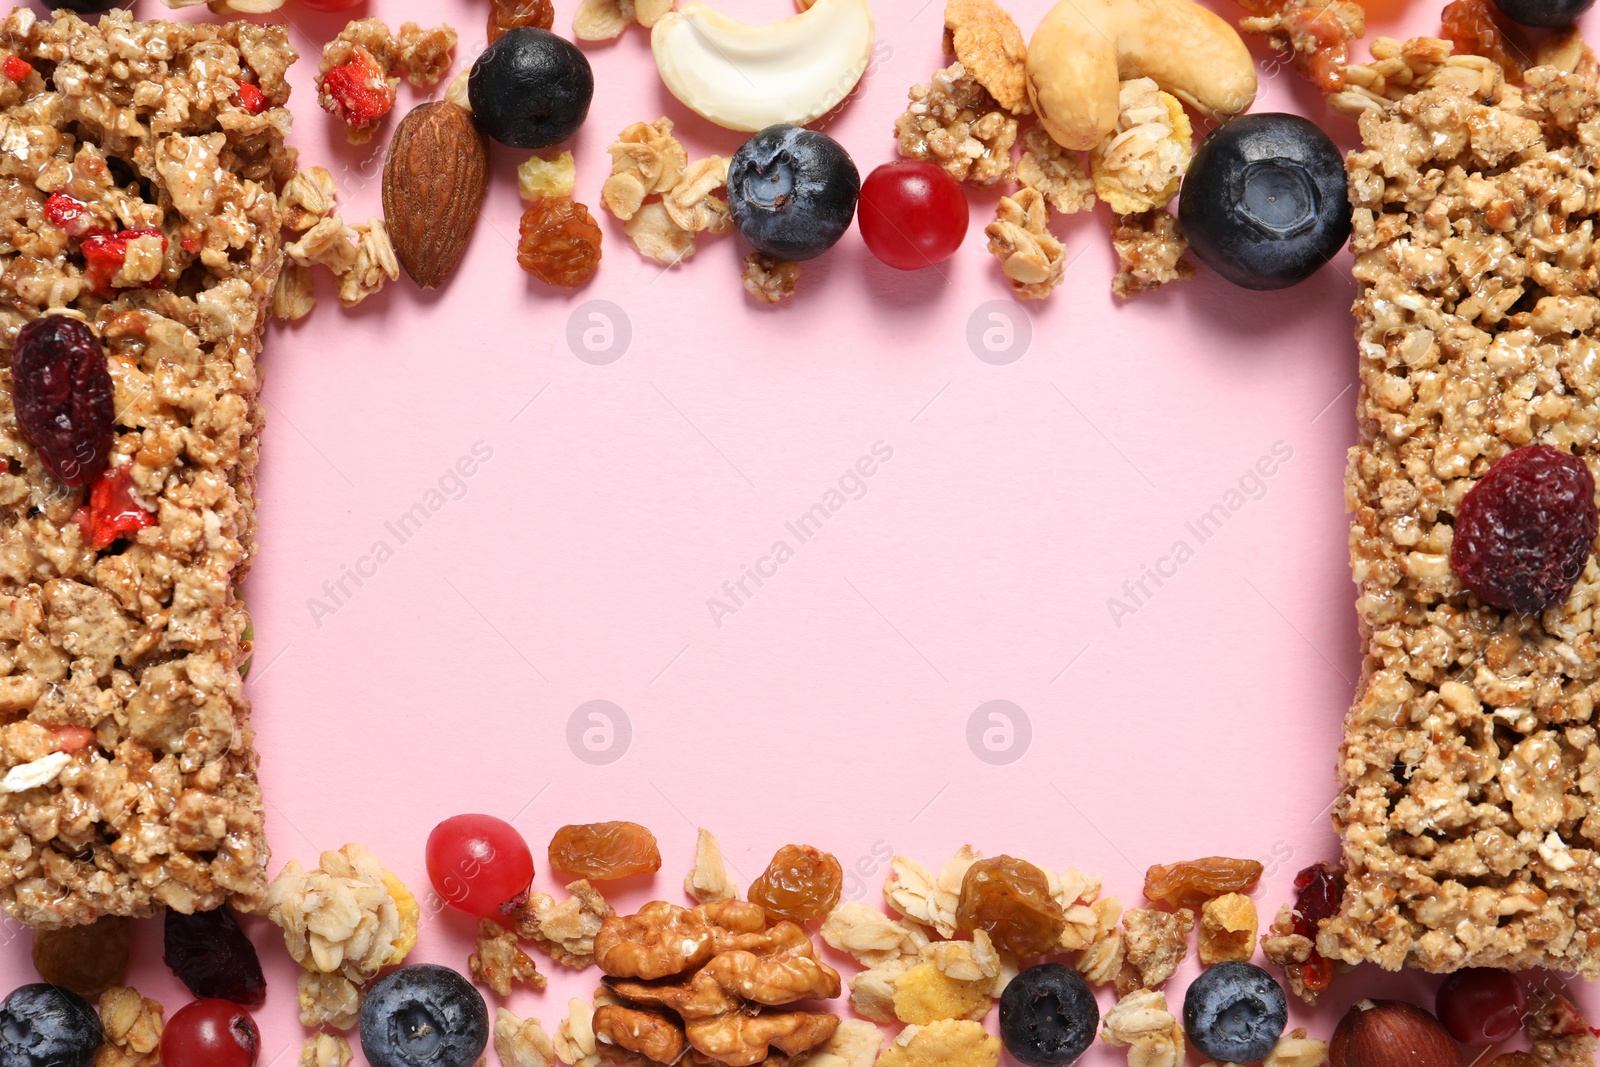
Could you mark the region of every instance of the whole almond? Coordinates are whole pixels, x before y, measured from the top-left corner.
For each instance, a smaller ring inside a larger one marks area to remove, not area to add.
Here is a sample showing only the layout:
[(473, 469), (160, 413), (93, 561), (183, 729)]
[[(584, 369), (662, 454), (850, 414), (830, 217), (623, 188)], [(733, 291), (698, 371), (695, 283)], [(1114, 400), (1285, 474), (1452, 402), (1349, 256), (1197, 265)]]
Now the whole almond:
[(431, 290), (444, 282), (454, 271), (464, 254), (484, 201), (487, 187), (488, 145), (469, 113), (455, 104), (442, 101), (420, 105), (403, 118), (391, 140), (384, 171), (383, 198), (386, 219), (397, 258), (418, 287)]

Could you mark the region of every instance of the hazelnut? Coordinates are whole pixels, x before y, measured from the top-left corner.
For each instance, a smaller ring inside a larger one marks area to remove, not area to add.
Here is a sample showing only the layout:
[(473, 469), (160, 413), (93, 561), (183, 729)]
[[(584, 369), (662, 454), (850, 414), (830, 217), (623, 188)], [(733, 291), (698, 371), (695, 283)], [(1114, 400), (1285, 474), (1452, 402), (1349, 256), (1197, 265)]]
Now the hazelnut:
[(1336, 1028), (1329, 1046), (1330, 1067), (1462, 1067), (1459, 1048), (1442, 1023), (1425, 1010), (1405, 1002), (1364, 1000), (1354, 1004)]

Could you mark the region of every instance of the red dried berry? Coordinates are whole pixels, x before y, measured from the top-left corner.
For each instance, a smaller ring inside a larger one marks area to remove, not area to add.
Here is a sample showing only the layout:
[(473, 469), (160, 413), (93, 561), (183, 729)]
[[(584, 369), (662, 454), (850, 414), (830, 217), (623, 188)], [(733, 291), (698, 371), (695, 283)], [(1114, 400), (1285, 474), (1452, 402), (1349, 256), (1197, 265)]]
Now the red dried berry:
[(320, 101), (322, 107), (338, 116), (346, 125), (359, 129), (373, 124), (389, 112), (395, 104), (396, 92), (384, 72), (366, 50), (357, 49), (349, 61), (326, 72), (322, 77)]
[(151, 236), (160, 237), (164, 254), (168, 246), (168, 240), (161, 230), (152, 228), (138, 228), (109, 233), (102, 231), (89, 231), (83, 239), (82, 250), (85, 260), (85, 274), (93, 291), (102, 296), (110, 296), (116, 288), (113, 280), (125, 263), (129, 242), (135, 238)]
[(224, 907), (212, 911), (184, 914), (168, 910), (164, 924), (164, 961), (197, 998), (222, 998), (238, 1004), (253, 1006), (263, 1003), (267, 989), (263, 971), (255, 948), (230, 910)]
[(268, 103), (264, 94), (257, 85), (247, 82), (240, 82), (239, 87), (234, 96), (235, 101), (246, 111), (253, 115), (258, 115), (267, 109)]
[(85, 485), (106, 468), (114, 434), (113, 386), (102, 345), (85, 322), (59, 315), (47, 315), (25, 325), (18, 333), (11, 365), (12, 397), (19, 428), (38, 451), (43, 464), (66, 484), (75, 487)]
[[(1343, 873), (1328, 864), (1318, 863), (1299, 872), (1294, 880), (1296, 899), (1292, 914), (1295, 934), (1316, 941), (1321, 922), (1337, 914), (1340, 908), (1346, 885)], [(1319, 992), (1328, 989), (1335, 975), (1334, 964), (1313, 949), (1309, 960), (1298, 965), (1302, 983), (1307, 989)]]
[(1596, 483), (1585, 461), (1551, 446), (1535, 445), (1516, 449), (1496, 461), (1464, 498), (1456, 516), (1450, 565), (1462, 582), (1479, 599), (1498, 608), (1535, 614), (1566, 601), (1593, 550), (1600, 522), (1595, 500)]
[(53, 193), (48, 197), (45, 207), (46, 216), (52, 224), (66, 232), (71, 236), (80, 237), (88, 233), (93, 223), (93, 215), (85, 203), (69, 195), (61, 193)]
[(35, 70), (31, 64), (15, 55), (8, 55), (0, 65), (0, 72), (9, 80), (13, 82), (22, 82)]
[(79, 509), (75, 516), (92, 548), (99, 552), (119, 539), (156, 524), (156, 517), (139, 505), (133, 496), (131, 478), (127, 466), (107, 468), (99, 477), (92, 488), (88, 505)]

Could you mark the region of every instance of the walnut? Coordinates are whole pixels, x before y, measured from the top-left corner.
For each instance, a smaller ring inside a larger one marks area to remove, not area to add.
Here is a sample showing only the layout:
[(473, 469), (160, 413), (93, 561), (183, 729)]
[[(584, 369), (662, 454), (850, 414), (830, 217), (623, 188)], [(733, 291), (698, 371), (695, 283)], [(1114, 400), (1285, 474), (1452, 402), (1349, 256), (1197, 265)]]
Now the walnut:
[(344, 307), (354, 307), (383, 288), (387, 281), (398, 280), (400, 267), (389, 235), (383, 220), (371, 217), (366, 224), (352, 227), (357, 239), (355, 258), (350, 270), (341, 276), (339, 300)]
[(678, 227), (689, 233), (703, 232), (726, 233), (734, 229), (726, 200), (710, 195), (726, 186), (729, 160), (718, 155), (692, 163), (684, 172), (681, 178), (663, 197), (662, 202), (669, 216)]
[(566, 886), (570, 898), (559, 903), (544, 893), (531, 893), (528, 903), (512, 916), (518, 935), (534, 943), (558, 964), (577, 969), (586, 968), (595, 962), (595, 941), (606, 920), (614, 915), (614, 911), (588, 881), (580, 879)]
[(1102, 1020), (1102, 1039), (1109, 1045), (1128, 1048), (1128, 1067), (1179, 1067), (1183, 1063), (1186, 1045), (1181, 1023), (1169, 1010), (1164, 993), (1148, 990), (1135, 990), (1124, 995)]
[(518, 184), (520, 197), (528, 202), (547, 197), (571, 196), (574, 190), (576, 180), (575, 161), (571, 151), (564, 151), (553, 160), (547, 160), (535, 154), (518, 167)]
[(1160, 90), (1152, 79), (1140, 78), (1121, 83), (1118, 120), (1109, 136), (1090, 154), (1095, 193), (1118, 214), (1131, 214), (1165, 207), (1177, 193), (1193, 151), (1191, 125), (1179, 100)]
[[(304, 967), (328, 973), (339, 973), (358, 985), (371, 979), (381, 968), (404, 958), (407, 936), (399, 905), (386, 883), (385, 874), (376, 857), (362, 845), (351, 843), (339, 850), (322, 852), (319, 867), (306, 872), (292, 859), (269, 886), (263, 905), (268, 918), (282, 929), (289, 954)], [(414, 940), (414, 918), (410, 937)]]
[(1206, 901), (1203, 907), (1199, 925), (1198, 948), (1202, 965), (1208, 967), (1221, 962), (1247, 962), (1253, 957), (1259, 922), (1256, 907), (1249, 897), (1235, 892)]
[(1026, 85), (1026, 42), (1013, 18), (993, 0), (948, 0), (945, 11), (945, 35), (946, 49), (1002, 107), (1014, 115), (1024, 115), (1032, 112)]
[(1079, 154), (1063, 148), (1040, 126), (1034, 125), (1022, 135), (1024, 149), (1017, 167), (1017, 180), (1026, 187), (1042, 193), (1054, 210), (1068, 214), (1091, 209), (1095, 202), (1094, 183), (1085, 171)]
[(637, 250), (647, 258), (664, 267), (676, 266), (696, 252), (695, 236), (674, 223), (663, 204), (658, 201), (643, 205), (624, 225), (624, 232)]
[(546, 985), (546, 979), (538, 971), (536, 964), (518, 947), (516, 935), (498, 922), (491, 919), (480, 919), (475, 953), (469, 957), (469, 969), (474, 979), (487, 985), (503, 998), (509, 996), (514, 983), (527, 984), (542, 990)]
[(908, 1026), (884, 1049), (877, 1062), (877, 1067), (998, 1067), (1002, 1043), (986, 1032), (980, 1023), (962, 1020), (938, 1022), (924, 1026)]
[(1320, 1067), (1328, 1061), (1329, 1047), (1327, 1042), (1308, 1038), (1306, 1028), (1297, 1028), (1280, 1038), (1263, 1063), (1262, 1067)]
[(639, 1054), (657, 1063), (674, 1064), (689, 1050), (684, 1030), (673, 1020), (656, 1012), (620, 1005), (605, 1005), (596, 1008), (592, 1022), (597, 1045), (615, 1045)]
[(1130, 909), (1123, 916), (1126, 957), (1122, 974), (1116, 984), (1117, 995), (1124, 996), (1135, 990), (1158, 990), (1175, 971), (1188, 953), (1187, 935), (1195, 926), (1195, 915), (1190, 909), (1167, 912), (1150, 909)]
[(956, 914), (961, 886), (968, 869), (982, 856), (970, 846), (965, 846), (945, 865), (936, 878), (924, 866), (899, 856), (892, 858), (890, 873), (885, 882), (884, 895), (889, 904), (906, 919), (921, 926), (931, 928), (944, 938), (954, 937), (956, 932)]
[(1014, 170), (1011, 151), (1018, 134), (1018, 121), (1006, 113), (984, 87), (959, 62), (933, 74), (929, 84), (910, 89), (910, 107), (895, 123), (900, 156), (935, 163), (956, 179), (989, 186), (1012, 179)]
[(780, 261), (757, 252), (745, 256), (742, 278), (744, 287), (755, 299), (764, 304), (777, 304), (793, 295), (801, 273), (801, 263)]
[(129, 987), (112, 987), (102, 994), (99, 1001), (100, 1019), (104, 1040), (94, 1060), (93, 1067), (158, 1067), (160, 1060), (159, 1049), (163, 1028), (163, 1008), (158, 1002), (141, 996), (136, 989)]
[(520, 1019), (504, 1007), (497, 1008), (493, 1026), (493, 1041), (495, 1050), (502, 1067), (552, 1067), (557, 1056), (552, 1041), (536, 1018)]
[(355, 1026), (358, 1021), (363, 992), (362, 987), (339, 973), (329, 973), (302, 968), (297, 983), (297, 1000), (302, 1025), (309, 1027), (331, 1026), (340, 1030), (347, 1030)]
[(343, 1036), (318, 1033), (307, 1037), (301, 1047), (298, 1067), (347, 1067), (353, 1057), (351, 1048), (348, 1042)]
[(736, 1012), (712, 1019), (686, 1022), (684, 1029), (689, 1044), (701, 1055), (734, 1067), (759, 1063), (767, 1059), (768, 1049), (775, 1049), (787, 1056), (797, 1056), (826, 1042), (838, 1029), (840, 1021), (836, 1015), (795, 1011), (781, 1011), (750, 1016)]
[(297, 263), (288, 262), (281, 269), (271, 302), (271, 311), (274, 317), (283, 321), (296, 321), (303, 318), (313, 310), (316, 304), (311, 273), (308, 268)]
[(1124, 299), (1136, 293), (1152, 291), (1174, 281), (1190, 279), (1195, 275), (1195, 266), (1183, 258), (1188, 248), (1175, 216), (1163, 209), (1140, 214), (1118, 217), (1112, 231), (1112, 242), (1119, 259), (1119, 272), (1113, 279), (1112, 287), (1114, 295)]
[(1043, 299), (1061, 282), (1064, 274), (1065, 246), (1048, 230), (1049, 212), (1042, 195), (1034, 189), (1023, 188), (1013, 196), (1002, 196), (998, 203), (996, 220), (986, 228), (990, 253), (998, 259), (1017, 296), (1022, 299)]
[(399, 54), (398, 65), (412, 85), (421, 88), (433, 87), (442, 79), (452, 63), (452, 54), (458, 39), (456, 31), (447, 25), (426, 29), (409, 20), (401, 25), (398, 35)]
[(702, 828), (698, 832), (694, 866), (685, 879), (685, 893), (699, 903), (703, 904), (740, 898), (739, 890), (729, 871), (717, 839), (708, 831)]
[(847, 902), (839, 904), (825, 921), (821, 929), (821, 937), (830, 946), (849, 955), (865, 969), (907, 956), (916, 956), (931, 941), (922, 930), (909, 923), (892, 919), (883, 913), (856, 902)]

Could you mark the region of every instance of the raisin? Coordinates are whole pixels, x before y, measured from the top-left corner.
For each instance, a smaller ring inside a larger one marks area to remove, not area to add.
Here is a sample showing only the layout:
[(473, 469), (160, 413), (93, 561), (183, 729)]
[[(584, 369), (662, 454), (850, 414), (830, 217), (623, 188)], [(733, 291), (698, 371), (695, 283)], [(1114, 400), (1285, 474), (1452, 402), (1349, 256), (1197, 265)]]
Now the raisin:
[(956, 918), (958, 928), (967, 935), (981, 929), (989, 935), (996, 946), (1024, 961), (1056, 950), (1065, 927), (1065, 917), (1061, 905), (1051, 896), (1048, 877), (1042, 870), (1027, 861), (1003, 855), (977, 861), (967, 872), (961, 888)]
[(164, 929), (164, 961), (197, 998), (221, 998), (246, 1006), (260, 1005), (266, 997), (266, 982), (255, 948), (230, 910), (224, 907), (212, 911), (184, 914), (170, 910), (166, 913)]
[(42, 462), (65, 484), (75, 487), (86, 485), (107, 466), (114, 433), (113, 386), (103, 349), (91, 329), (81, 320), (50, 314), (24, 325), (17, 335), (11, 366), (14, 405), (18, 426), (38, 451)]
[(610, 880), (660, 871), (662, 861), (655, 836), (646, 827), (630, 822), (603, 822), (560, 827), (551, 841), (548, 854), (551, 866), (590, 880)]
[(1520, 82), (1525, 65), (1531, 65), (1531, 46), (1523, 33), (1508, 21), (1498, 17), (1498, 9), (1488, 0), (1452, 0), (1442, 11), (1442, 34), (1453, 43), (1457, 54), (1471, 54), (1490, 59), (1500, 66), (1509, 81)]
[(1198, 909), (1209, 900), (1232, 893), (1248, 894), (1255, 888), (1263, 872), (1263, 866), (1257, 861), (1210, 857), (1193, 861), (1184, 861), (1168, 865), (1154, 865), (1147, 870), (1143, 893), (1148, 900), (1165, 904), (1170, 907)]
[(1515, 449), (1494, 463), (1464, 497), (1456, 514), (1450, 565), (1465, 586), (1482, 601), (1503, 609), (1536, 614), (1565, 601), (1573, 589), (1592, 550), (1600, 523), (1595, 501), (1595, 481), (1587, 465), (1575, 456), (1550, 446), (1536, 445)]
[(105, 916), (89, 925), (49, 930), (35, 930), (32, 950), (33, 964), (40, 977), (49, 983), (63, 987), (89, 1000), (95, 1000), (108, 989), (124, 983), (129, 962), (130, 924), (121, 917)]
[(488, 21), (487, 39), (491, 44), (509, 29), (531, 26), (551, 31), (554, 20), (554, 9), (551, 0), (492, 0)]
[(750, 886), (747, 899), (761, 908), (773, 922), (788, 921), (801, 924), (825, 917), (837, 905), (842, 891), (843, 877), (841, 863), (832, 855), (810, 846), (786, 845), (778, 851), (764, 872)]
[(602, 234), (587, 208), (568, 197), (545, 197), (533, 203), (522, 216), (517, 259), (522, 268), (548, 284), (574, 289), (592, 277), (601, 259)]

